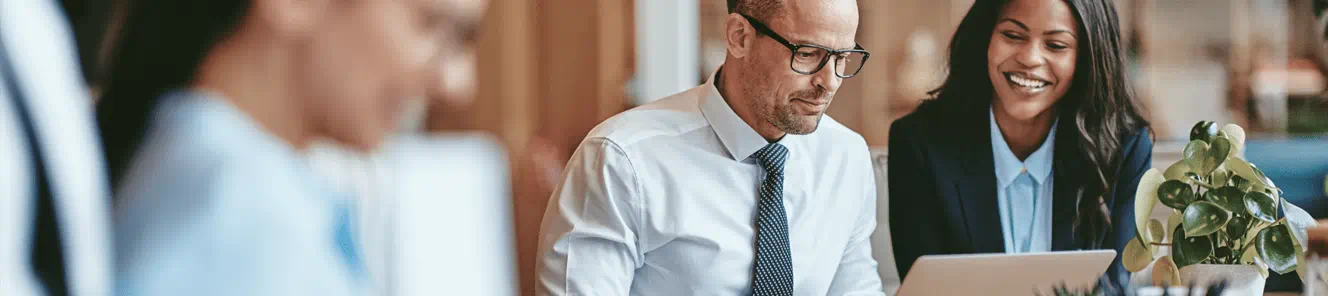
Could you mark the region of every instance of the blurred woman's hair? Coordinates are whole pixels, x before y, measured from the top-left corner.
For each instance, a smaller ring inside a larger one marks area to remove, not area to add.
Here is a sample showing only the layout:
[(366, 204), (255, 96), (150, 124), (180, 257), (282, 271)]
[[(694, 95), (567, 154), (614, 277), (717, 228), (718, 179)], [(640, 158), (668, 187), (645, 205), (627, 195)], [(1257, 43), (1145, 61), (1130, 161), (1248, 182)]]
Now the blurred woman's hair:
[(158, 104), (159, 97), (171, 89), (189, 86), (195, 78), (195, 74), (206, 56), (216, 44), (233, 33), (243, 21), (251, 5), (249, 0), (217, 0), (195, 1), (165, 0), (133, 0), (128, 2), (129, 7), (107, 65), (108, 69), (101, 97), (96, 108), (97, 121), (113, 189), (118, 187), (118, 183), (148, 130), (152, 113)]
[[(1149, 125), (1138, 110), (1130, 83), (1126, 76), (1125, 57), (1117, 13), (1110, 0), (1066, 0), (1067, 4), (1076, 16), (1079, 31), (1077, 61), (1070, 90), (1055, 104), (1059, 124), (1057, 145), (1064, 143), (1072, 144), (1079, 163), (1088, 163), (1093, 170), (1070, 169), (1061, 157), (1056, 157), (1056, 165), (1055, 178), (1077, 186), (1079, 210), (1074, 223), (1075, 233), (1090, 247), (1101, 247), (1103, 242), (1100, 238), (1111, 229), (1112, 222), (1106, 199), (1116, 181), (1116, 173), (1121, 161), (1122, 137)], [(950, 43), (948, 73), (943, 85), (929, 93), (934, 98), (924, 103), (965, 110), (987, 110), (995, 98), (993, 84), (988, 75), (987, 53), (1000, 13), (1010, 1), (1004, 0), (976, 1), (963, 19)]]

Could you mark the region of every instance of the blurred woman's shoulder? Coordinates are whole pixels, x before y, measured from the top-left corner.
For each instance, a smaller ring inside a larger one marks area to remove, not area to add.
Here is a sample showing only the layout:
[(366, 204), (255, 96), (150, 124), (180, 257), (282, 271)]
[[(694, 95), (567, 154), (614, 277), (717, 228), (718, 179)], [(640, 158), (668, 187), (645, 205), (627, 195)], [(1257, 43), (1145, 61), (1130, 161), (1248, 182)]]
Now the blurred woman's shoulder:
[[(326, 188), (319, 185), (306, 161), (297, 150), (271, 135), (226, 102), (198, 92), (176, 92), (163, 97), (163, 103), (155, 113), (154, 120), (138, 154), (134, 158), (116, 193), (117, 219), (140, 209), (158, 216), (162, 212), (148, 209), (165, 207), (182, 211), (205, 212), (216, 215), (263, 215), (265, 209), (325, 202)], [(245, 213), (224, 213), (231, 210), (239, 210)], [(279, 211), (271, 214), (281, 216)]]

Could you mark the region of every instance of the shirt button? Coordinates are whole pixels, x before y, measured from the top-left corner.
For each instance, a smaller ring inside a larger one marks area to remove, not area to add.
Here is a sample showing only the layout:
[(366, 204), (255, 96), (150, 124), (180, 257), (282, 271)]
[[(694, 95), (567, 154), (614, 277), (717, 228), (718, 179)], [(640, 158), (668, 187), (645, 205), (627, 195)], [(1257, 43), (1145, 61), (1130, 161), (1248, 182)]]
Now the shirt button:
[(1027, 171), (1026, 167), (1022, 167), (1024, 168), (1021, 168), (1021, 173), (1026, 173)]

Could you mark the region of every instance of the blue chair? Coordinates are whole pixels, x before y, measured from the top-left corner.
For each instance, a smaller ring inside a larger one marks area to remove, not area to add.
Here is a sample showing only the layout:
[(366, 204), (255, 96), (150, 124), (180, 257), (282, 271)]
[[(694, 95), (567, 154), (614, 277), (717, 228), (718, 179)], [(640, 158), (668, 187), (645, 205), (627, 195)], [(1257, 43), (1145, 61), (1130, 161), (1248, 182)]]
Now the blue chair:
[(1317, 219), (1328, 218), (1328, 199), (1325, 195), (1324, 181), (1328, 174), (1328, 135), (1310, 138), (1272, 139), (1252, 139), (1248, 141), (1245, 156), (1246, 160), (1256, 165), (1283, 190), (1283, 197), (1289, 202), (1302, 208)]

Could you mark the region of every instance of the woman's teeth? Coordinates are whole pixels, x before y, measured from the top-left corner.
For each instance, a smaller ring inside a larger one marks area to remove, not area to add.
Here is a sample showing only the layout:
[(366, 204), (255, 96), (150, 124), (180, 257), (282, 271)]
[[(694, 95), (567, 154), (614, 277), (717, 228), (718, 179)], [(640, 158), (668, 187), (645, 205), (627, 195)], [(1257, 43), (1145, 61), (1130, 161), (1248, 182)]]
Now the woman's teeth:
[(1039, 89), (1047, 86), (1051, 83), (1039, 80), (1026, 78), (1017, 76), (1013, 74), (1006, 74), (1007, 79), (1017, 85), (1028, 88)]

